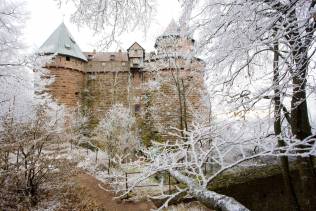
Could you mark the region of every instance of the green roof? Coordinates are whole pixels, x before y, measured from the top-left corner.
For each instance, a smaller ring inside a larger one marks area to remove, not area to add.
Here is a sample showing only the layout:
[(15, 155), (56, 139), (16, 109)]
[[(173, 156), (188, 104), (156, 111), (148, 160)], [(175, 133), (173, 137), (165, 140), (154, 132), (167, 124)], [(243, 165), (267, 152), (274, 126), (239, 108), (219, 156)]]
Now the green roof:
[(44, 43), (39, 49), (39, 53), (44, 54), (54, 54), (70, 56), (85, 61), (87, 61), (87, 59), (79, 47), (76, 43), (74, 39), (71, 35), (64, 23), (63, 23), (59, 25), (59, 26)]

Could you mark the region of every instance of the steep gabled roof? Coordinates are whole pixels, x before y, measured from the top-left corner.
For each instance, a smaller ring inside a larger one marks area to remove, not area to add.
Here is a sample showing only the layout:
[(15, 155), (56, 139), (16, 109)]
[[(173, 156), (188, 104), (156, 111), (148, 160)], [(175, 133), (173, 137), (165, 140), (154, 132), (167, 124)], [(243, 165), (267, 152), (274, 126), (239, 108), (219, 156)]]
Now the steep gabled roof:
[(134, 42), (127, 50), (128, 51), (132, 48), (138, 47), (137, 48), (139, 49), (140, 48), (144, 50), (145, 50), (138, 42)]
[(59, 25), (59, 26), (50, 36), (44, 43), (40, 48), (38, 52), (44, 54), (56, 54), (69, 56), (85, 61), (87, 61), (87, 59), (80, 49), (78, 45), (76, 43), (74, 39), (71, 35), (64, 23), (63, 23)]

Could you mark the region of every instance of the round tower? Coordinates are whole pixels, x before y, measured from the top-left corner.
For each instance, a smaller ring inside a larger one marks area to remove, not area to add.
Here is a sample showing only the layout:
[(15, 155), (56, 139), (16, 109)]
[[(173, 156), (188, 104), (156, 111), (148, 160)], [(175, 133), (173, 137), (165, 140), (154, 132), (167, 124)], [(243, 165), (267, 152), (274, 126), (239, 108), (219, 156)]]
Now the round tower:
[(52, 55), (52, 59), (49, 64), (45, 65), (48, 67), (51, 67), (71, 69), (79, 71), (84, 71), (84, 65), (87, 61), (87, 59), (68, 30), (64, 23), (61, 23), (58, 27), (50, 36), (39, 49), (38, 52), (41, 55)]
[(187, 33), (182, 30), (181, 30), (180, 26), (176, 23), (174, 19), (172, 19), (168, 26), (162, 35), (161, 35), (156, 39), (155, 46), (158, 56), (165, 55), (170, 56), (175, 55), (179, 56), (190, 53), (193, 51), (194, 45), (195, 40), (191, 37), (187, 35)]

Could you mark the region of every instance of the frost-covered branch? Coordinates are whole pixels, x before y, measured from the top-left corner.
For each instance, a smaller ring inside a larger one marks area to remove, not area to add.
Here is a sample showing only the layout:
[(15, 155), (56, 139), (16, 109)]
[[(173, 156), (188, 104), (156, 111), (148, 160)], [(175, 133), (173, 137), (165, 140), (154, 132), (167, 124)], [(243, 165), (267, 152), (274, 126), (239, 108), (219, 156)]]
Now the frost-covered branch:
[(70, 19), (79, 26), (86, 26), (92, 29), (96, 33), (100, 36), (98, 47), (103, 48), (108, 48), (114, 43), (119, 43), (118, 37), (123, 33), (131, 31), (136, 28), (140, 28), (146, 34), (155, 12), (155, 8), (156, 0), (85, 0), (87, 1), (75, 0), (68, 1), (66, 0), (56, 0), (61, 6), (72, 3), (76, 9)]
[[(116, 189), (123, 196), (151, 177), (168, 172), (178, 181), (186, 187), (179, 188), (177, 184), (173, 184), (173, 192), (168, 194), (164, 191), (159, 195), (151, 196), (155, 198), (163, 198), (167, 200), (163, 207), (173, 198), (184, 192), (189, 195), (197, 199), (209, 207), (225, 210), (247, 210), (244, 206), (231, 197), (224, 196), (215, 192), (208, 190), (209, 185), (220, 175), (226, 171), (234, 169), (246, 162), (255, 165), (257, 164), (253, 160), (257, 158), (287, 156), (300, 157), (304, 157), (316, 154), (315, 136), (302, 141), (294, 138), (284, 139), (285, 145), (281, 147), (277, 146), (277, 136), (271, 135), (258, 138), (256, 132), (253, 137), (248, 137), (249, 134), (240, 134), (240, 136), (235, 135), (236, 139), (232, 139), (233, 132), (226, 133), (234, 127), (232, 123), (213, 126), (205, 128), (196, 125), (192, 131), (187, 133), (186, 139), (178, 139), (174, 142), (162, 143), (154, 143), (151, 148), (142, 150), (143, 154), (146, 158), (146, 161), (129, 163), (135, 168), (142, 170), (135, 178), (128, 178), (129, 189), (125, 190), (124, 181), (116, 177)], [(205, 165), (212, 166), (212, 171), (205, 171)], [(164, 184), (163, 177), (159, 184)], [(165, 187), (161, 185), (162, 191)]]

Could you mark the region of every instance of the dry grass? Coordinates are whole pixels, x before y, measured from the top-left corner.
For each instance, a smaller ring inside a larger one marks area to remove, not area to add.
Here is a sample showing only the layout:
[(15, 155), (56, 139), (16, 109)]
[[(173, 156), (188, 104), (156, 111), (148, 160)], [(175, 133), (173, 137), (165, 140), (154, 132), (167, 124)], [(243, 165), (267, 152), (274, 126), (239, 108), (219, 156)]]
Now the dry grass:
[(83, 197), (85, 194), (85, 190), (81, 187), (80, 186), (73, 183), (72, 184), (60, 191), (63, 191), (61, 195), (60, 196), (60, 207), (55, 210), (61, 211), (76, 210), (76, 211), (97, 210), (104, 210), (100, 207), (98, 207), (96, 202), (91, 198), (87, 197)]
[(96, 203), (93, 199), (88, 197), (84, 197), (85, 195), (85, 190), (78, 185), (74, 182), (67, 181), (61, 186), (55, 189), (52, 189), (45, 194), (45, 198), (43, 197), (40, 203), (36, 207), (31, 210), (36, 211), (65, 211), (74, 210), (78, 211), (97, 210), (103, 210), (102, 208), (98, 207)]

